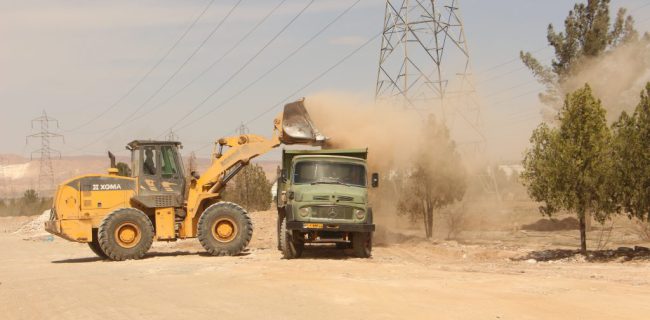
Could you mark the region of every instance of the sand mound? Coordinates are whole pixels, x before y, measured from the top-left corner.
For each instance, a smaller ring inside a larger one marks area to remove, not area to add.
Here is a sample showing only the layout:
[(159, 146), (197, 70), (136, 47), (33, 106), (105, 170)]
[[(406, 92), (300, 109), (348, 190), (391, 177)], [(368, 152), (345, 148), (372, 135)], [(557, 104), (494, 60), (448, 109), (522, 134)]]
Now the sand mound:
[(44, 223), (49, 220), (50, 216), (50, 210), (45, 210), (43, 213), (32, 220), (24, 224), (16, 231), (13, 233), (18, 235), (27, 236), (36, 236), (45, 235), (49, 234), (44, 230)]
[(538, 231), (550, 231), (571, 230), (575, 230), (579, 229), (579, 222), (576, 218), (568, 217), (561, 220), (553, 219), (541, 219), (531, 224), (521, 226), (523, 230)]

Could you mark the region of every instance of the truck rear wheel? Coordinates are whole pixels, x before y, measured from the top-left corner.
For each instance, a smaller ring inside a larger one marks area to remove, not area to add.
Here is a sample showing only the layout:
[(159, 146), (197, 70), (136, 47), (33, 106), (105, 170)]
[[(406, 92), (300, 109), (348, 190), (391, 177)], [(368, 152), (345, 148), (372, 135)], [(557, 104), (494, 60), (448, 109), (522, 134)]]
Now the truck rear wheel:
[(362, 258), (368, 258), (371, 256), (372, 246), (372, 232), (358, 232), (353, 234), (352, 239), (352, 247), (354, 252), (357, 257)]
[(140, 259), (145, 255), (152, 245), (154, 234), (154, 230), (150, 219), (141, 211), (134, 208), (125, 208), (114, 211), (105, 217), (98, 229), (98, 242), (101, 249), (109, 259), (118, 261), (132, 259)]
[(299, 258), (302, 254), (304, 247), (304, 242), (298, 240), (293, 237), (292, 231), (287, 230), (286, 223), (286, 218), (283, 217), (282, 219), (280, 231), (279, 236), (281, 249), (283, 258), (288, 259), (292, 259)]
[(92, 237), (93, 237), (92, 241), (88, 243), (89, 246), (92, 251), (99, 257), (103, 259), (107, 259), (108, 258), (106, 254), (104, 253), (99, 244), (98, 236), (98, 232), (97, 229), (92, 229)]
[(203, 247), (212, 255), (219, 256), (230, 256), (239, 254), (246, 248), (252, 237), (253, 228), (252, 223), (247, 213), (243, 208), (236, 204), (228, 202), (219, 202), (209, 207), (202, 213), (198, 223), (198, 238)]

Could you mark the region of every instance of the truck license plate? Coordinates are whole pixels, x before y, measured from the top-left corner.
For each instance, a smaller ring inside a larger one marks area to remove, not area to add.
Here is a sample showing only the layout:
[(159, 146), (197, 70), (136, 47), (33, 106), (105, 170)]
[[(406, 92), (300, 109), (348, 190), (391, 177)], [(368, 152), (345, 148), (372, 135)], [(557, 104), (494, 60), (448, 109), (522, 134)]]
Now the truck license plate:
[(323, 228), (323, 224), (315, 223), (304, 223), (303, 227), (307, 229), (321, 229)]

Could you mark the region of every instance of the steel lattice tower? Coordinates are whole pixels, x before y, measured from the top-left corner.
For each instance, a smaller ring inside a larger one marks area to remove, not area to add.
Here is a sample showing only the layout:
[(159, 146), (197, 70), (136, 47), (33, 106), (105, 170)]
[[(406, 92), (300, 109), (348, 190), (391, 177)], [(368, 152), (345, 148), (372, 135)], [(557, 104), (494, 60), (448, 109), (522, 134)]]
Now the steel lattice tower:
[(54, 181), (55, 175), (52, 160), (52, 155), (58, 155), (59, 160), (61, 157), (61, 152), (51, 148), (51, 139), (56, 139), (60, 138), (64, 140), (63, 135), (57, 134), (50, 131), (50, 124), (54, 123), (58, 129), (59, 125), (58, 120), (49, 117), (44, 110), (42, 116), (36, 118), (31, 121), (32, 129), (35, 129), (35, 123), (38, 126), (39, 132), (26, 136), (27, 144), (30, 138), (40, 139), (41, 145), (40, 149), (32, 151), (30, 158), (33, 160), (35, 154), (39, 154), (40, 164), (38, 183), (38, 187), (37, 191), (42, 195), (45, 193), (50, 192), (54, 190)]
[(179, 138), (176, 134), (172, 129), (170, 129), (166, 137), (166, 140), (169, 141), (178, 141), (179, 139)]
[(470, 56), (459, 8), (459, 0), (387, 0), (375, 95), (378, 102), (385, 102), (434, 115), (443, 121), (451, 130), (460, 145), (473, 145), (483, 149), (485, 144), (479, 105), (476, 98), (471, 73)]

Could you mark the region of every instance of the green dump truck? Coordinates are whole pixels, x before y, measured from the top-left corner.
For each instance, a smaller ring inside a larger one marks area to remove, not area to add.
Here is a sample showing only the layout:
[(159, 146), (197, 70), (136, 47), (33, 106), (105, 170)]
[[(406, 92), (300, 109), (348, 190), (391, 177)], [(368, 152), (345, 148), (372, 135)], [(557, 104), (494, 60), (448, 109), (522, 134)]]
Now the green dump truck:
[[(278, 248), (287, 260), (300, 257), (306, 243), (334, 243), (338, 249), (352, 249), (357, 257), (370, 258), (372, 247), (372, 236), (375, 229), (372, 210), (368, 203), (368, 181), (366, 161), (367, 157), (367, 149), (331, 149), (329, 150), (283, 150), (282, 159), (277, 188), (278, 231)], [(379, 179), (378, 174), (374, 173), (370, 180), (371, 187), (377, 187)]]

